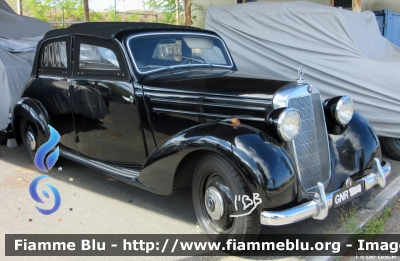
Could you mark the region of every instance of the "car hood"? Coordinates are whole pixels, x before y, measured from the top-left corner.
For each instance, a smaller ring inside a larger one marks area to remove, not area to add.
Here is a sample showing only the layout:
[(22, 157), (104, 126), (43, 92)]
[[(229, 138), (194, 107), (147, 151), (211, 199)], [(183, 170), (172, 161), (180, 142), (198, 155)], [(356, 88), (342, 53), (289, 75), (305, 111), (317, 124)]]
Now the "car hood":
[(143, 80), (142, 84), (146, 87), (151, 87), (162, 88), (166, 91), (173, 89), (178, 91), (187, 92), (193, 92), (213, 95), (218, 94), (225, 96), (231, 96), (244, 98), (265, 99), (272, 99), (274, 93), (289, 82), (285, 81), (272, 80), (255, 75), (241, 73), (237, 71), (222, 69), (212, 69), (204, 69), (185, 71), (169, 71), (152, 75)]

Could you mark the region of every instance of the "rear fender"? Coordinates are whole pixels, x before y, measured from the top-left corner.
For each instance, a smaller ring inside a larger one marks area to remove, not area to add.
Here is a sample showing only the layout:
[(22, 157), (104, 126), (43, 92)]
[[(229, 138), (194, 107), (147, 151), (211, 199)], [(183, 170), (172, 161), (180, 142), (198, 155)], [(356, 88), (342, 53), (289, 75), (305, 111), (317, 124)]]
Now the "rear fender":
[(19, 134), (19, 125), (21, 119), (25, 119), (29, 123), (36, 128), (37, 132), (37, 140), (38, 144), (43, 144), (48, 140), (50, 131), (48, 126), (50, 122), (49, 121), (49, 116), (46, 110), (42, 104), (37, 100), (30, 98), (21, 98), (16, 104), (14, 108), (14, 112), (12, 118), (12, 124), (15, 136), (18, 142), (21, 142), (21, 138)]

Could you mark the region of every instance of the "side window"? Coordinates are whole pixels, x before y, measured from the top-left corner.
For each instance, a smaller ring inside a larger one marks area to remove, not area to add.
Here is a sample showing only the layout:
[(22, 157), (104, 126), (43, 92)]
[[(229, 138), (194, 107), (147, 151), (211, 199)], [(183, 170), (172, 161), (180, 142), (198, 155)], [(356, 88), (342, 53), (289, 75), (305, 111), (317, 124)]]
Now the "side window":
[(125, 81), (129, 81), (129, 75), (126, 63), (122, 52), (119, 46), (114, 41), (107, 39), (95, 37), (81, 36), (75, 36), (74, 55), (73, 59), (74, 63), (73, 70), (73, 78), (77, 79), (77, 78), (109, 80)]
[(39, 53), (35, 62), (34, 68), (36, 67), (38, 70), (38, 74), (48, 75), (52, 75), (65, 77), (69, 77), (70, 60), (70, 56), (69, 54), (70, 50), (69, 37), (64, 37), (44, 42), (42, 45)]
[(67, 68), (67, 56), (66, 43), (67, 42), (64, 41), (60, 42), (53, 42), (46, 45), (43, 50), (41, 54), (40, 65), (41, 67), (62, 68)]
[(114, 52), (108, 48), (92, 45), (80, 43), (80, 47), (79, 64), (79, 69), (100, 70), (121, 70), (116, 56)]

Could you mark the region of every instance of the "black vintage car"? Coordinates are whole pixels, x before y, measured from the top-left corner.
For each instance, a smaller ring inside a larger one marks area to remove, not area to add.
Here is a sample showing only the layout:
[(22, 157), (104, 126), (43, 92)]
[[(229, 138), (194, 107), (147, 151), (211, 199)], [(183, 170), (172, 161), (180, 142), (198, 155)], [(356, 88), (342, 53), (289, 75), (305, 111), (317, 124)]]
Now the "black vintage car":
[(308, 218), (323, 219), (327, 217), (329, 208), (341, 205), (376, 185), (385, 186), (385, 179), (391, 170), (390, 163), (382, 162), (379, 141), (374, 131), (365, 119), (353, 110), (352, 100), (346, 96), (336, 97), (322, 102), (318, 89), (302, 80), (302, 69), (298, 73), (300, 78), (290, 83), (239, 73), (224, 42), (215, 32), (189, 27), (144, 23), (83, 23), (64, 29), (49, 31), (38, 45), (32, 76), (21, 99), (15, 106), (12, 121), (16, 139), (23, 144), (33, 159), (36, 150), (49, 138), (49, 124), (62, 135), (59, 144), (61, 156), (103, 172), (122, 181), (161, 195), (169, 195), (177, 188), (191, 186), (195, 211), (201, 228), (208, 234), (235, 234), (238, 239), (247, 240), (250, 235), (259, 233), (261, 225), (284, 225)]

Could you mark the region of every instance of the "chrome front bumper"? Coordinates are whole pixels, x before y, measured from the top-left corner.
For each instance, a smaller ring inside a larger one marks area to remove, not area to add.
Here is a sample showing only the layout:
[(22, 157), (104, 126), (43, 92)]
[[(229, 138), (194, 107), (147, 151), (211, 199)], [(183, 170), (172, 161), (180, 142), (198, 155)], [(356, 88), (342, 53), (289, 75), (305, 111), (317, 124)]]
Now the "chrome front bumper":
[[(313, 200), (298, 206), (289, 209), (278, 211), (262, 211), (260, 216), (262, 225), (276, 226), (285, 225), (293, 223), (312, 217), (321, 220), (326, 218), (328, 214), (328, 209), (333, 206), (333, 195), (341, 189), (325, 195), (324, 185), (320, 182), (318, 184), (318, 191)], [(377, 184), (383, 188), (386, 184), (386, 178), (391, 172), (391, 164), (386, 162), (381, 166), (379, 159), (375, 158), (373, 162), (372, 173), (362, 179), (365, 183), (365, 192)]]

